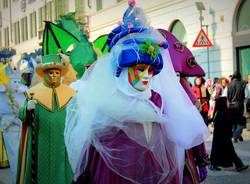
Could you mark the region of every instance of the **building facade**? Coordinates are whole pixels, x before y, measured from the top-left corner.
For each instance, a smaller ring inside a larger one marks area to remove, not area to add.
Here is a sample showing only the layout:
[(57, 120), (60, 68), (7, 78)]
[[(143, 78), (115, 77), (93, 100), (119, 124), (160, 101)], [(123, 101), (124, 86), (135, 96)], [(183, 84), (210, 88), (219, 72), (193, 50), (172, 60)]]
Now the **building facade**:
[[(191, 49), (198, 63), (204, 68), (207, 73), (207, 77), (214, 77), (227, 76), (237, 70), (241, 71), (244, 77), (250, 73), (250, 11), (250, 0), (225, 0), (227, 1), (216, 0), (136, 0), (137, 5), (143, 9), (150, 21), (152, 26), (156, 28), (163, 28), (169, 30)], [(109, 33), (117, 24), (118, 21), (122, 19), (122, 15), (127, 7), (127, 0), (1, 0), (1, 20), (0, 35), (1, 47), (6, 47), (10, 46), (15, 48), (17, 52), (16, 58), (20, 57), (19, 55), (24, 52), (31, 52), (35, 49), (40, 47), (38, 42), (41, 42), (43, 26), (42, 20), (54, 20), (61, 15), (71, 11), (76, 11), (78, 18), (83, 20), (87, 34), (92, 41), (101, 35)], [(209, 49), (192, 47), (197, 35), (201, 28), (201, 24), (213, 44)], [(202, 2), (203, 7), (199, 9), (197, 2)]]

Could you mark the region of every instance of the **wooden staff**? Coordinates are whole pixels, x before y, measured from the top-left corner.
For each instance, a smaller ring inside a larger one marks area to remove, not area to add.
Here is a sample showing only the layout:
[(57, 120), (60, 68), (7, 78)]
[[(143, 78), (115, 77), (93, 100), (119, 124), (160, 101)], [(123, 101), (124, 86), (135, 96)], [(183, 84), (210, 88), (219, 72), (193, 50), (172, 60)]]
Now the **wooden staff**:
[[(32, 152), (31, 157), (31, 182), (32, 184), (36, 184), (37, 183), (36, 180), (37, 179), (36, 176), (37, 169), (36, 160), (37, 157), (36, 152), (36, 147), (35, 142), (36, 144), (35, 133), (35, 112), (33, 108), (30, 112), (30, 119), (29, 119), (31, 123), (30, 126), (31, 124), (31, 129), (32, 133), (31, 137), (32, 141), (31, 148)], [(30, 93), (30, 100), (33, 100), (34, 93)]]

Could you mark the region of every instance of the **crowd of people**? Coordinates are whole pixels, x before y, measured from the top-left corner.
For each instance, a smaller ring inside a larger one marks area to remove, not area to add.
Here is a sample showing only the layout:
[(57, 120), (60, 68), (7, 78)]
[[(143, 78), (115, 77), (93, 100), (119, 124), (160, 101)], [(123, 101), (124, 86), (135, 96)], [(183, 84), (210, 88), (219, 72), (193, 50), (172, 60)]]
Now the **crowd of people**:
[[(209, 135), (208, 127), (212, 122), (214, 126), (214, 135), (209, 167), (214, 170), (218, 170), (222, 167), (229, 167), (234, 164), (237, 171), (241, 171), (248, 168), (235, 153), (231, 137), (235, 142), (243, 141), (242, 130), (246, 126), (247, 119), (245, 115), (249, 110), (250, 88), (250, 75), (247, 84), (242, 81), (239, 73), (235, 73), (230, 81), (225, 78), (204, 81), (203, 77), (205, 73), (195, 60), (190, 50), (182, 44), (168, 31), (151, 27), (142, 9), (135, 6), (135, 1), (129, 0), (129, 6), (123, 16), (123, 20), (108, 36), (107, 43), (111, 52), (99, 58), (87, 68), (82, 77), (78, 78), (71, 64), (72, 57), (67, 56), (60, 51), (56, 54), (44, 54), (41, 62), (35, 66), (31, 72), (21, 74), (23, 85), (11, 78), (5, 83), (0, 83), (6, 102), (2, 103), (0, 123), (4, 138), (6, 150), (0, 148), (0, 162), (7, 166), (7, 154), (12, 174), (12, 182), (20, 184), (66, 184), (70, 183), (79, 184), (195, 184), (203, 182), (207, 176), (207, 168), (209, 161), (204, 142)], [(187, 76), (199, 75), (195, 80), (192, 89), (188, 84)], [(228, 150), (227, 157), (224, 157), (224, 150)], [(68, 73), (74, 77), (69, 78)], [(10, 144), (5, 140), (11, 140)], [(14, 75), (15, 71), (10, 72)]]
[(202, 116), (204, 120), (208, 126), (213, 126), (213, 139), (211, 152), (210, 157), (210, 161), (211, 163), (209, 168), (212, 170), (221, 170), (220, 166), (221, 167), (230, 167), (234, 165), (237, 171), (241, 171), (247, 169), (249, 165), (245, 165), (238, 156), (234, 149), (233, 142), (235, 143), (242, 142), (244, 139), (242, 135), (243, 129), (247, 127), (247, 123), (250, 123), (249, 110), (249, 95), (250, 75), (248, 75), (247, 80), (242, 80), (240, 72), (235, 72), (234, 74), (229, 76), (228, 78), (224, 77), (204, 80), (202, 77), (196, 77), (194, 81), (193, 91), (199, 101), (199, 105)]

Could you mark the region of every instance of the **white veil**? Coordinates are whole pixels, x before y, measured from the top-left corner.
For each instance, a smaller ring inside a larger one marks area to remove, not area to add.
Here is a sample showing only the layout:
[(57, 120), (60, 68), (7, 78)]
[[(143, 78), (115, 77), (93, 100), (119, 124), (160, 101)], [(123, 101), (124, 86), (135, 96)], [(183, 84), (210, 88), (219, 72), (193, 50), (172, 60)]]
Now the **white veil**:
[[(207, 128), (203, 120), (198, 111), (191, 102), (178, 80), (175, 73), (167, 50), (161, 50), (164, 65), (162, 71), (157, 75), (153, 77), (149, 91), (154, 90), (162, 96), (163, 107), (162, 111), (157, 109), (148, 99), (150, 92), (148, 92), (138, 95), (138, 92), (127, 87), (122, 87), (120, 80), (123, 74), (122, 72), (120, 78), (115, 77), (117, 66), (118, 57), (122, 49), (129, 46), (123, 46), (122, 41), (129, 38), (147, 38), (157, 42), (164, 39), (158, 31), (152, 30), (145, 33), (136, 33), (130, 34), (122, 39), (112, 48), (111, 53), (97, 61), (85, 74), (80, 81), (77, 89), (78, 93), (69, 104), (67, 108), (67, 112), (65, 130), (65, 142), (69, 158), (69, 160), (76, 177), (78, 177), (85, 168), (88, 160), (88, 149), (91, 143), (100, 152), (106, 163), (115, 170), (116, 166), (112, 162), (112, 158), (109, 157), (110, 150), (99, 142), (97, 139), (104, 135), (109, 135), (109, 127), (116, 127), (124, 130), (129, 137), (141, 145), (150, 148), (156, 147), (156, 145), (149, 145), (141, 140), (140, 135), (133, 134), (123, 126), (123, 122), (135, 122), (143, 124), (150, 122), (158, 122), (164, 125), (168, 136), (157, 139), (160, 143), (153, 142), (158, 145), (159, 150), (153, 150), (154, 155), (161, 165), (164, 171), (170, 175), (175, 173), (171, 173), (169, 164), (162, 158), (166, 158), (164, 151), (160, 149), (166, 147), (169, 149), (169, 154), (173, 162), (178, 162), (180, 169), (183, 165), (184, 149), (188, 149), (201, 143), (204, 142), (204, 136), (208, 134)], [(176, 149), (181, 151), (181, 153), (176, 153)]]

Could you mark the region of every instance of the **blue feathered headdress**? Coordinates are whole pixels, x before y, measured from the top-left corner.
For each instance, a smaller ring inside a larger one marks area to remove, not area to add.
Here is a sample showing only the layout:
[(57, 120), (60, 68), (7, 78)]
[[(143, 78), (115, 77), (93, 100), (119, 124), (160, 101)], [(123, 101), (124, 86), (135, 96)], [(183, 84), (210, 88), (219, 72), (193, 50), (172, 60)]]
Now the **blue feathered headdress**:
[[(137, 38), (130, 38), (126, 39), (121, 43), (124, 48), (121, 52), (118, 58), (118, 68), (115, 76), (119, 76), (122, 69), (123, 68), (138, 64), (148, 64), (153, 66), (155, 70), (154, 71), (154, 75), (158, 74), (161, 70), (163, 66), (163, 62), (162, 57), (160, 53), (160, 47), (167, 48), (168, 44), (166, 40), (162, 41), (158, 43), (156, 41), (146, 38), (142, 38), (138, 36)], [(135, 2), (130, 0), (128, 9), (125, 12), (123, 16), (123, 23), (111, 31), (109, 35), (107, 41), (108, 46), (109, 44), (110, 50), (122, 38), (132, 33), (148, 33), (150, 29), (145, 16), (142, 9), (135, 7)]]
[(137, 38), (139, 39), (127, 39), (121, 43), (124, 45), (132, 45), (122, 50), (119, 56), (118, 61), (118, 67), (116, 75), (119, 76), (120, 73), (122, 69), (123, 68), (131, 66), (138, 64), (146, 64), (150, 65), (154, 67), (154, 75), (156, 75), (162, 70), (163, 66), (163, 62), (162, 57), (160, 53), (160, 47), (167, 48), (168, 45), (167, 42), (159, 43), (152, 42), (151, 40), (147, 39)]

